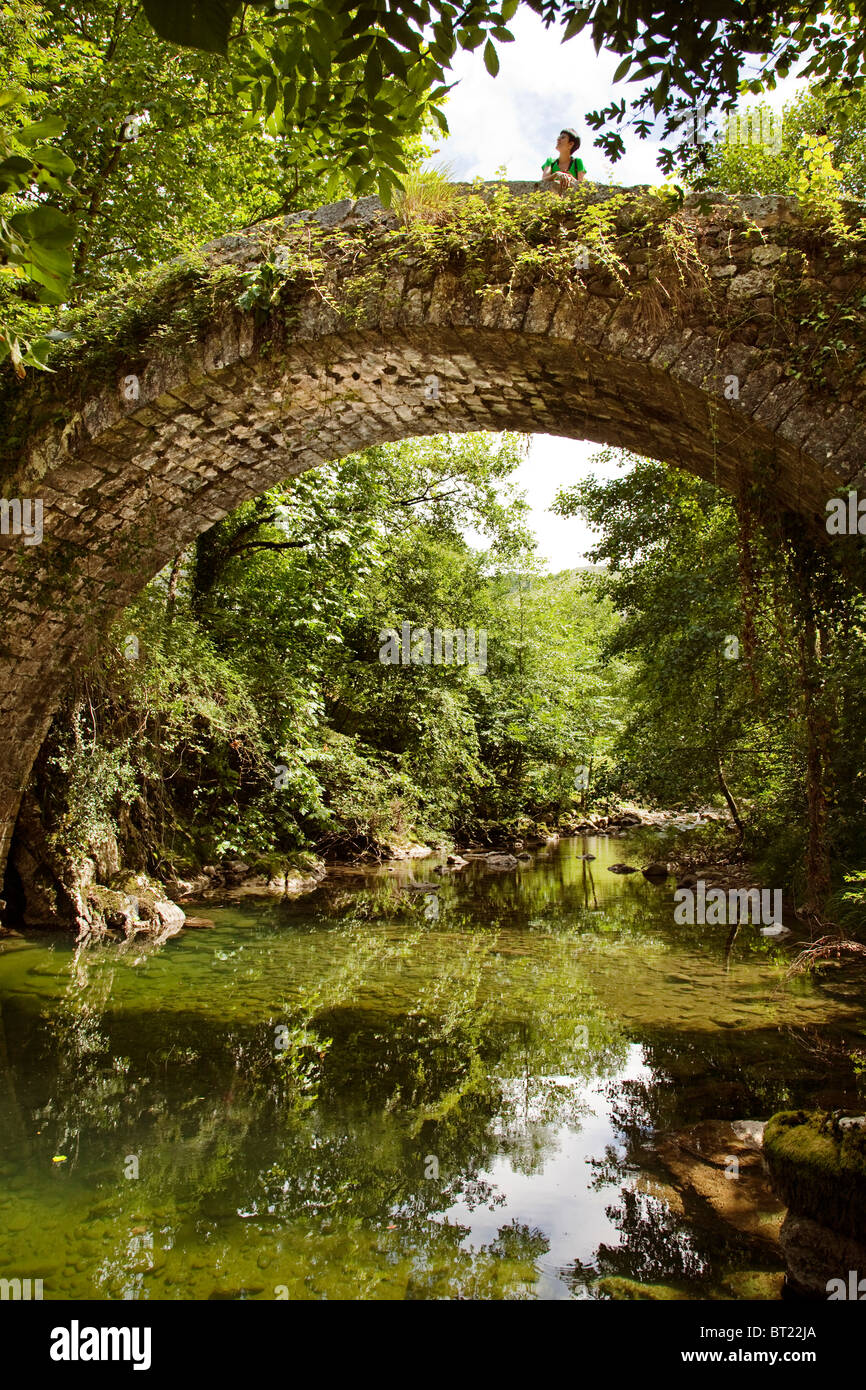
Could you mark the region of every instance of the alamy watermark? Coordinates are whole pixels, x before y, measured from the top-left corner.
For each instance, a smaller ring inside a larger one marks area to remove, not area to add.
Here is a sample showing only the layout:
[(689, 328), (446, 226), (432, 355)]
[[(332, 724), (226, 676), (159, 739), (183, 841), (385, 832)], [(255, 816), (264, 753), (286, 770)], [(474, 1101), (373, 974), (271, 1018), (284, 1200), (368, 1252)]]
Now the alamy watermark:
[(151, 1365), (152, 1331), (151, 1327), (81, 1327), (78, 1319), (72, 1319), (69, 1327), (58, 1326), (51, 1330), (50, 1358), (54, 1361), (118, 1361), (131, 1362), (134, 1371), (148, 1370)]
[(783, 124), (781, 114), (766, 107), (757, 108), (742, 114), (731, 112), (725, 116), (721, 130), (710, 133), (708, 129), (708, 103), (697, 103), (685, 119), (691, 124), (687, 137), (688, 143), (699, 145), (715, 141), (734, 147), (759, 146), (769, 153), (777, 154), (781, 152), (783, 137)]
[(704, 880), (698, 880), (696, 889), (684, 888), (676, 890), (674, 897), (675, 902), (674, 921), (678, 924), (732, 925), (743, 922), (774, 924), (782, 922), (782, 890), (770, 889), (729, 889), (727, 893), (718, 887), (707, 890)]
[(851, 1301), (866, 1301), (866, 1278), (859, 1278), (857, 1271), (848, 1270), (847, 1287), (845, 1280), (840, 1277), (829, 1280), (826, 1285), (828, 1296), (828, 1301), (846, 1300)]
[(866, 534), (866, 497), (860, 499), (856, 490), (848, 491), (847, 498), (837, 497), (829, 499), (825, 507), (826, 514), (826, 530), (831, 535), (847, 535)]
[(27, 1278), (23, 1279), (17, 1278), (9, 1279), (3, 1277), (0, 1281), (0, 1300), (27, 1301), (41, 1301), (43, 1297), (43, 1280), (39, 1278), (35, 1279)]
[(487, 629), (461, 628), (447, 629), (420, 627), (404, 621), (399, 631), (394, 628), (382, 629), (379, 634), (379, 662), (384, 665), (436, 665), (449, 664), (467, 665), (478, 673), (487, 672)]
[(0, 498), (0, 535), (22, 536), (26, 545), (39, 545), (43, 539), (43, 499), (10, 499)]

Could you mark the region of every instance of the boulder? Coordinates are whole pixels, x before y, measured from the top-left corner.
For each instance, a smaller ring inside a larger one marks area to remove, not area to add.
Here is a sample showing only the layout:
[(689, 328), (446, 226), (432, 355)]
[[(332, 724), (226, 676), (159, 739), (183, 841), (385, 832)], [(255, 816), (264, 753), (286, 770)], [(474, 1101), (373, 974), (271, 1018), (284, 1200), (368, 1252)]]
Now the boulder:
[[(826, 1301), (831, 1297), (848, 1300), (854, 1295), (858, 1301), (866, 1297), (866, 1281), (859, 1291), (859, 1278), (866, 1275), (866, 1243), (839, 1233), (812, 1219), (789, 1210), (781, 1227), (780, 1241), (786, 1264), (788, 1287), (799, 1297)], [(849, 1276), (855, 1271), (854, 1281)]]
[[(178, 933), (184, 925), (186, 918), (182, 909), (168, 898), (164, 886), (144, 873), (122, 872), (113, 875), (108, 889), (93, 884), (87, 891), (87, 901), (96, 908), (91, 923), (91, 935), (100, 935), (100, 924), (111, 926), (105, 913), (118, 914), (122, 917), (122, 928), (127, 939), (142, 934), (152, 937), (155, 944), (160, 944)], [(131, 916), (118, 906), (118, 899), (124, 899), (131, 908)]]
[(654, 861), (647, 865), (642, 869), (642, 873), (647, 879), (659, 881), (665, 880), (668, 877), (669, 869), (667, 864), (659, 861)]
[(500, 870), (509, 870), (517, 867), (518, 861), (514, 855), (507, 853), (501, 853), (493, 852), (485, 856), (485, 862), (491, 869)]
[(228, 884), (236, 884), (241, 882), (252, 873), (251, 866), (241, 859), (237, 858), (224, 861), (223, 866), (223, 873), (224, 881)]
[(843, 1236), (866, 1242), (866, 1128), (861, 1124), (841, 1124), (842, 1120), (852, 1118), (827, 1111), (808, 1112), (800, 1110), (779, 1112), (768, 1121), (764, 1134), (764, 1153), (773, 1186), (782, 1201), (797, 1215), (806, 1217)]
[(761, 1157), (761, 1122), (707, 1120), (677, 1133), (661, 1136), (654, 1144), (655, 1151), (683, 1190), (690, 1191), (708, 1203), (716, 1217), (735, 1229), (755, 1255), (779, 1259), (779, 1234), (784, 1208), (771, 1187)]
[(446, 862), (449, 866), (456, 867), (461, 867), (466, 865), (468, 861), (458, 853), (449, 853), (446, 858)]
[(623, 863), (617, 863), (612, 865), (608, 866), (608, 871), (613, 873), (622, 874), (631, 874), (639, 871), (634, 867)]

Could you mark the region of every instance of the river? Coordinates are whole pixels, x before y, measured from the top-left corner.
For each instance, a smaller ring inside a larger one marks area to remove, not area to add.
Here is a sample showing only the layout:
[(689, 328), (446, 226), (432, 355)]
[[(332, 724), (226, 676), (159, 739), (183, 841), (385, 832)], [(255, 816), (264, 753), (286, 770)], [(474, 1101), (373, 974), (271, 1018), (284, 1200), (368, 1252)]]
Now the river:
[(681, 1298), (778, 1297), (781, 1262), (759, 1257), (678, 1190), (653, 1151), (654, 1136), (712, 1118), (765, 1118), (782, 1107), (863, 1104), (842, 1047), (863, 1047), (862, 979), (836, 966), (817, 979), (783, 977), (798, 941), (781, 946), (744, 924), (731, 944), (726, 926), (674, 924), (672, 886), (608, 872), (617, 859), (639, 864), (665, 853), (657, 832), (642, 830), (621, 839), (575, 838), (541, 850), (516, 870), (496, 873), (480, 863), (440, 876), (438, 858), (329, 876), (315, 893), (290, 902), (256, 899), (197, 908), (216, 925), (185, 931), (160, 949), (107, 947), (78, 953), (61, 935), (29, 934), (0, 944), (0, 1277), (42, 1278), (45, 1299), (534, 1299), (585, 1299), (610, 1297), (610, 1278), (664, 1285)]

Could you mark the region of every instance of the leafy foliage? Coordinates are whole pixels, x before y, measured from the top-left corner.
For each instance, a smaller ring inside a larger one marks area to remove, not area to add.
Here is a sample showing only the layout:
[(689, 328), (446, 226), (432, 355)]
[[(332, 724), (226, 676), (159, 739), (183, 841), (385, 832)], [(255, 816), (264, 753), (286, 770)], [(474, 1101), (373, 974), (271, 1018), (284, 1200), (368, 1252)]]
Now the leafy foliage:
[[(114, 756), (135, 769), (135, 790), (114, 798), (116, 827), (128, 854), (160, 873), (235, 853), (273, 864), (314, 846), (320, 851), (378, 852), (416, 838), (445, 842), (460, 834), (500, 835), (543, 818), (551, 823), (575, 806), (575, 766), (603, 760), (621, 720), (618, 663), (601, 668), (599, 646), (617, 622), (577, 575), (537, 575), (521, 502), (508, 482), (522, 451), (517, 437), (448, 436), (374, 449), (296, 478), (237, 509), (151, 585), (118, 624), (112, 653), (90, 670), (82, 705), (92, 723), (85, 736), (63, 745), (63, 767), (72, 780)], [(381, 663), (383, 633), (407, 623), (420, 628), (486, 632), (487, 666)], [(486, 538), (486, 550), (471, 550), (463, 536), (467, 526)], [(136, 658), (125, 657), (130, 635)]]

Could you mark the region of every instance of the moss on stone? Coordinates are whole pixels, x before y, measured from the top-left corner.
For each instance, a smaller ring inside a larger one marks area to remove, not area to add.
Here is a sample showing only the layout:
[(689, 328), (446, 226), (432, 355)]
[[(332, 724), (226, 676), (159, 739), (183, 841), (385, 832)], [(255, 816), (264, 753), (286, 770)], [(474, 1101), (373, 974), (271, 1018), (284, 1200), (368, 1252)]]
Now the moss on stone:
[(792, 1211), (808, 1217), (838, 1233), (863, 1239), (866, 1235), (866, 1127), (840, 1128), (839, 1117), (829, 1112), (798, 1111), (779, 1112), (769, 1120), (764, 1131), (764, 1152), (774, 1189)]
[(773, 1301), (781, 1299), (785, 1278), (784, 1271), (744, 1270), (746, 1271), (733, 1271), (724, 1278), (722, 1288), (724, 1294), (732, 1294), (737, 1300), (762, 1301)]
[(623, 1277), (610, 1276), (598, 1280), (594, 1286), (597, 1291), (616, 1301), (677, 1301), (688, 1300), (688, 1294), (672, 1285), (659, 1283), (645, 1284)]

